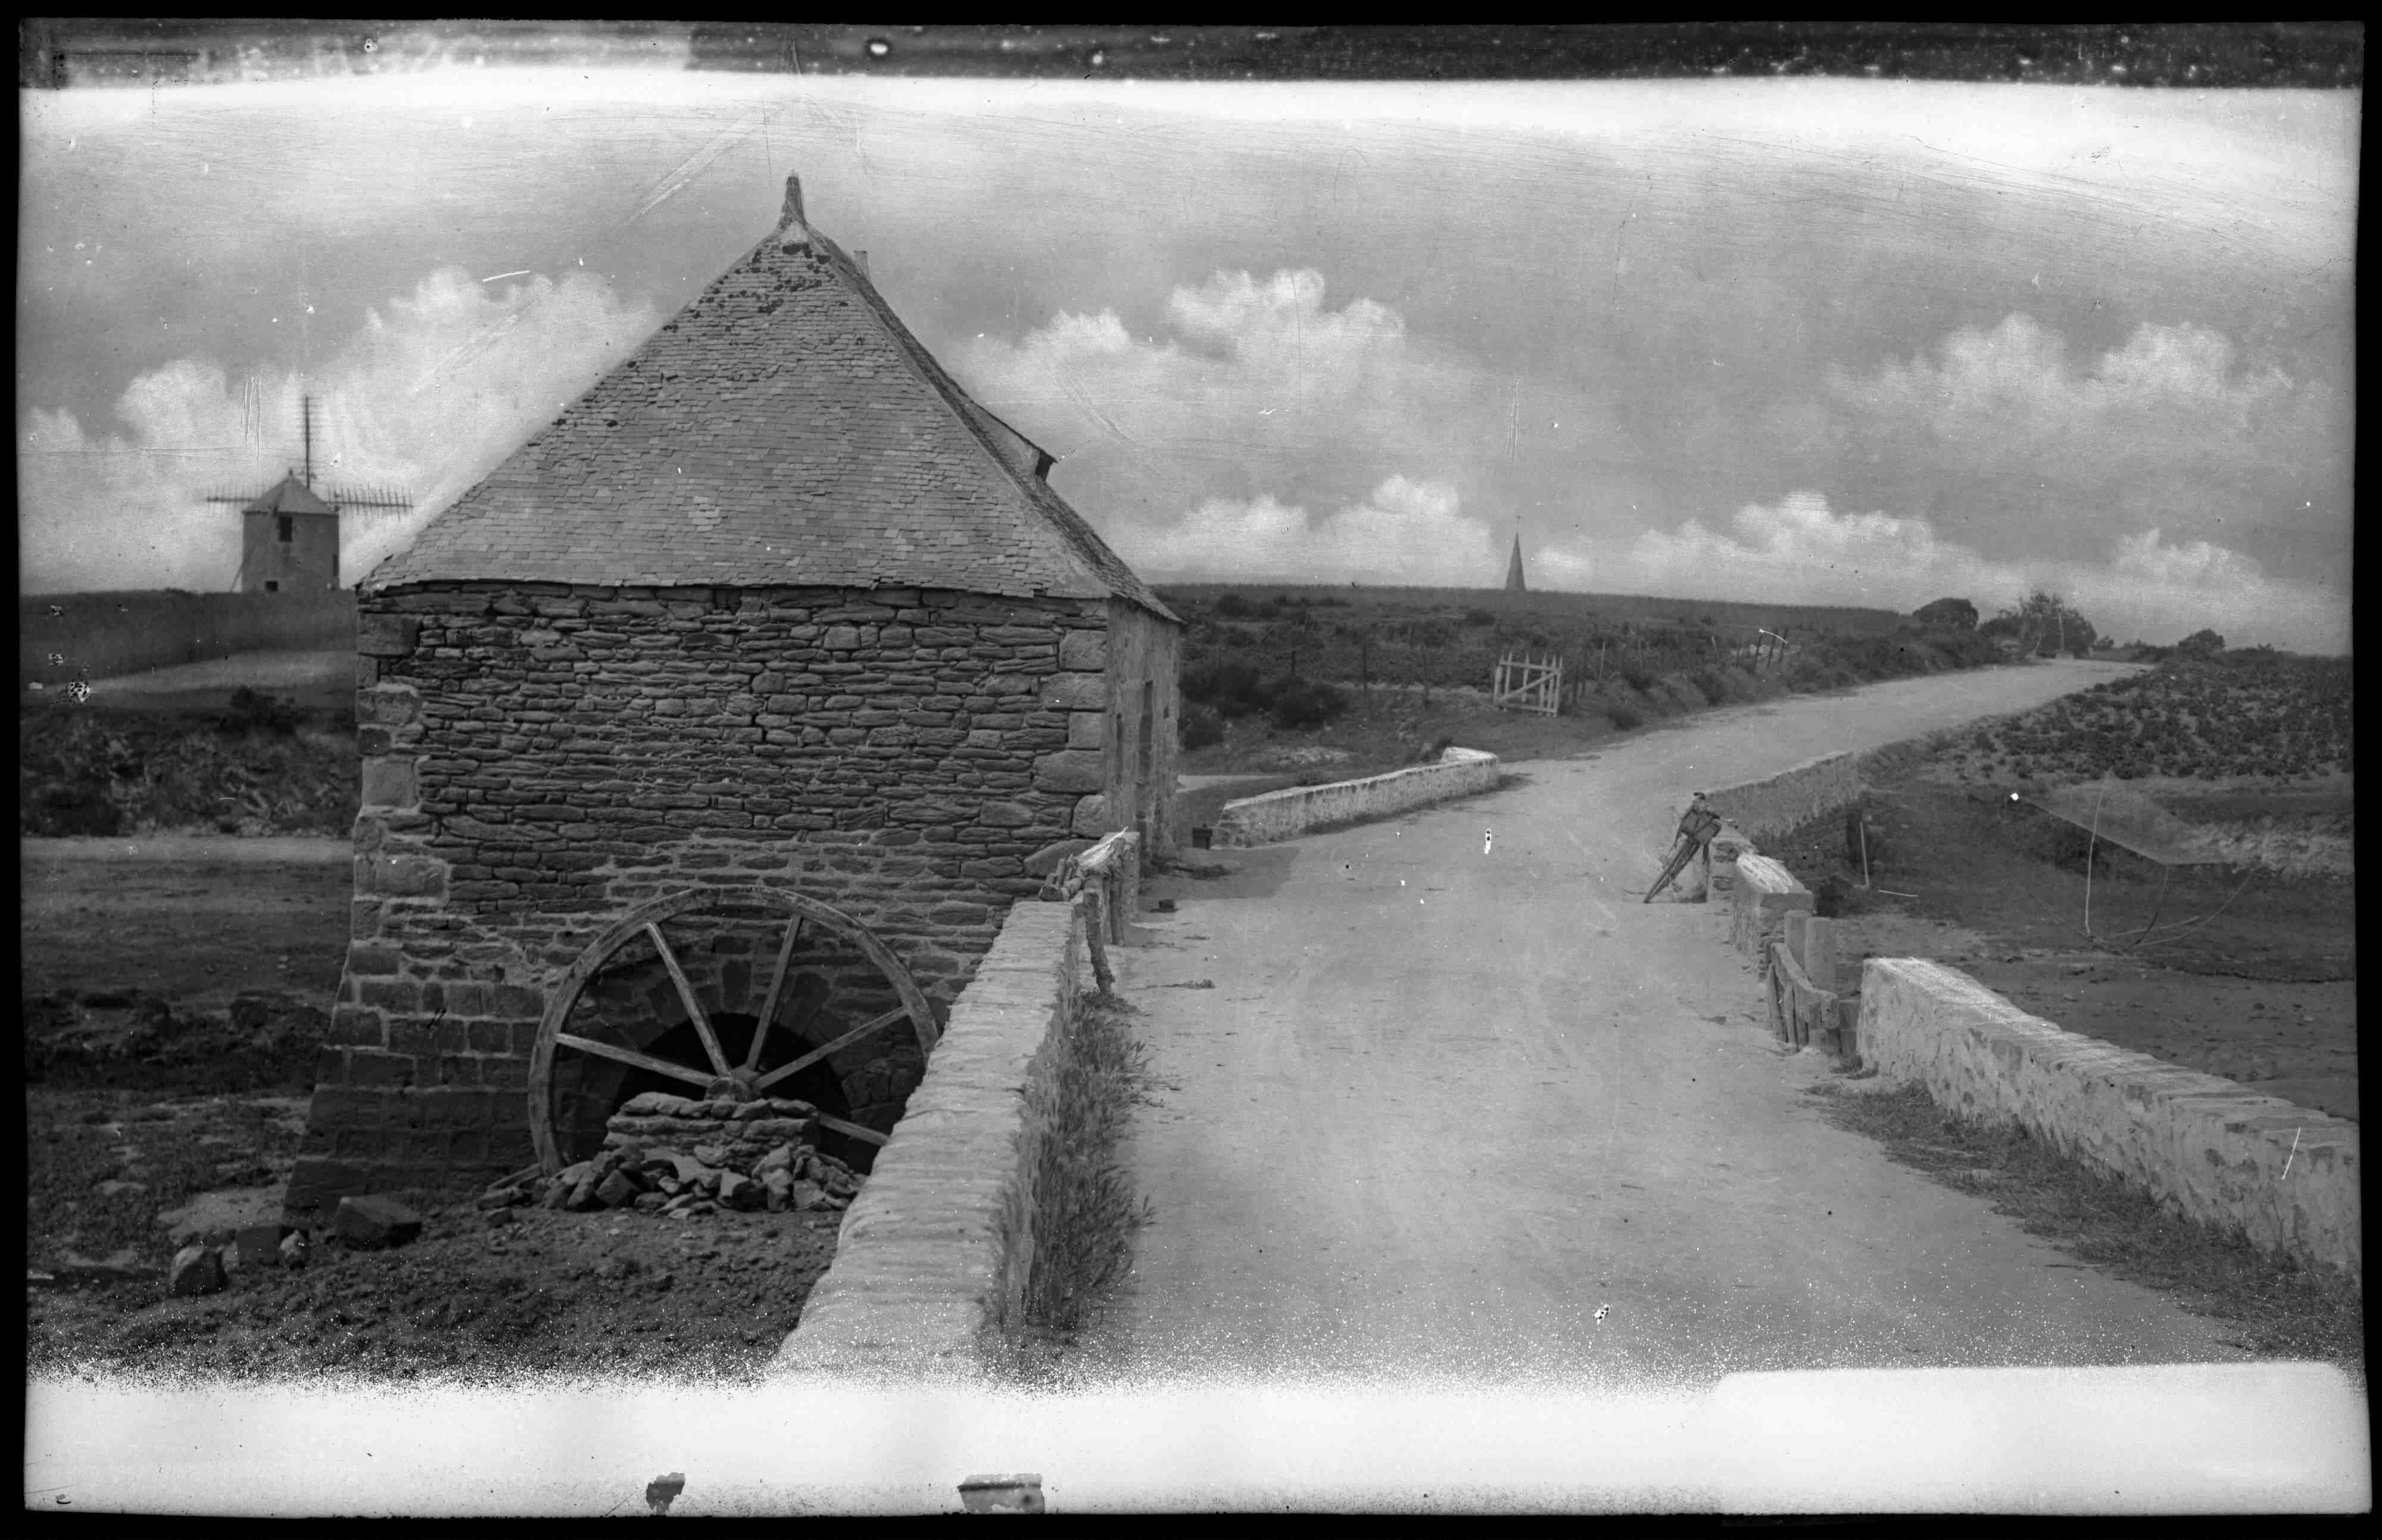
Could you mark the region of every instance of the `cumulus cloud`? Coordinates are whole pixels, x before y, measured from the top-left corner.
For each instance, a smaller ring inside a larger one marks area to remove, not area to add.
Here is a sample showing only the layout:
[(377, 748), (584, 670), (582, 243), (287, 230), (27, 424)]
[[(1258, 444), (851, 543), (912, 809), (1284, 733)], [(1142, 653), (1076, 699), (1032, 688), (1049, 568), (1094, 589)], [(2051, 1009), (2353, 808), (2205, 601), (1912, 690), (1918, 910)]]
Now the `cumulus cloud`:
[(2228, 524), (2265, 523), (2302, 509), (2316, 524), (2332, 524), (2345, 508), (2350, 466), (2339, 399), (2322, 382), (2297, 379), (2275, 363), (2244, 358), (2229, 337), (2204, 326), (2143, 323), (2118, 347), (2080, 361), (2059, 333), (2020, 313), (1990, 328), (1956, 329), (1933, 351), (1859, 376), (1834, 369), (1826, 383), (1848, 450), (1872, 461), (1928, 466), (1969, 486), (2003, 489), (1990, 499), (2010, 543), (2057, 538), (2082, 523), (2139, 532), (2155, 524), (2205, 537)]
[(1395, 466), (1425, 466), (1451, 477), (1483, 437), (1478, 425), (1503, 411), (1498, 390), (1469, 360), (1412, 338), (1396, 310), (1362, 297), (1332, 309), (1320, 273), (1283, 270), (1261, 281), (1246, 272), (1218, 273), (1202, 285), (1174, 288), (1163, 308), (1163, 336), (1135, 336), (1116, 312), (1061, 314), (1019, 339), (979, 338), (954, 351), (955, 369), (978, 397), (1062, 457), (1062, 488), (1129, 545), (1132, 526), (1155, 531), (1212, 500), (1246, 506), (1271, 496), (1303, 503), (1355, 503)]
[[(1598, 564), (1595, 586), (1608, 591), (1695, 598), (1765, 598), (1786, 603), (1860, 606), (1908, 611), (1938, 597), (1967, 597), (1988, 615), (2040, 587), (2064, 595), (2106, 634), (2170, 642), (2207, 625), (2233, 639), (2327, 653), (2349, 649), (2346, 593), (2269, 577), (2253, 560), (2206, 541), (2167, 543), (2156, 529), (2118, 538), (2106, 561), (2007, 561), (1939, 537), (1927, 520), (1883, 513), (1838, 514), (1819, 495), (1799, 491), (1774, 506), (1748, 505), (1722, 531), (1690, 519), (1672, 530), (1650, 529)], [(1559, 548), (1537, 555), (1533, 569), (1546, 586), (1589, 588), (1586, 553)]]
[(1837, 371), (1831, 384), (1840, 399), (1879, 414), (1911, 419), (1950, 442), (1997, 439), (2014, 430), (2051, 436), (2150, 430), (2163, 438), (2185, 433), (2201, 441), (2212, 432), (2234, 438), (2256, 431), (2265, 412), (2290, 401), (2296, 384), (2276, 365), (2240, 366), (2233, 342), (2219, 332), (2193, 325), (2141, 325), (2125, 344), (2080, 369), (2070, 365), (2065, 339), (2022, 314), (2013, 314), (1990, 331), (1971, 327), (1954, 331), (1934, 356), (1887, 363), (1872, 377), (1859, 380)]
[(299, 396), (314, 393), (325, 420), (315, 460), (317, 484), (401, 486), (415, 498), (415, 512), (394, 519), (344, 519), (341, 578), (358, 580), (651, 332), (661, 319), (650, 306), (622, 304), (602, 280), (574, 272), (558, 283), (543, 277), (493, 290), (457, 269), (440, 269), (372, 314), (328, 366), (306, 380), (285, 375), (234, 381), (216, 363), (185, 358), (135, 378), (116, 403), (114, 425), (87, 427), (69, 413), (33, 407), (19, 419), (20, 585), (27, 592), (173, 585), (207, 591), (229, 586), (238, 569), (240, 535), (236, 508), (205, 501), (210, 493), (259, 491), (298, 461)]
[(1152, 574), (1181, 577), (1257, 577), (1321, 583), (1353, 582), (1404, 585), (1482, 585), (1496, 559), (1494, 541), (1490, 530), (1463, 515), (1453, 487), (1393, 475), (1364, 498), (1319, 520), (1268, 495), (1244, 502), (1212, 499), (1172, 528), (1139, 537), (1126, 554)]

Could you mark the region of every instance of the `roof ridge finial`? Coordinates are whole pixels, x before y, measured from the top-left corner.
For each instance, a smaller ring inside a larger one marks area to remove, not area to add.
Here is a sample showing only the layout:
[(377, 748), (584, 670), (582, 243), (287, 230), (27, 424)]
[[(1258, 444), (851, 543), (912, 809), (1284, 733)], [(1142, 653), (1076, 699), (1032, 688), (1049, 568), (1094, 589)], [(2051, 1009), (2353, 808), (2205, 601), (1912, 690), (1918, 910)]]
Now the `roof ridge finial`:
[(806, 236), (807, 228), (803, 203), (799, 175), (790, 174), (787, 179), (779, 230), (782, 233), (798, 230)]

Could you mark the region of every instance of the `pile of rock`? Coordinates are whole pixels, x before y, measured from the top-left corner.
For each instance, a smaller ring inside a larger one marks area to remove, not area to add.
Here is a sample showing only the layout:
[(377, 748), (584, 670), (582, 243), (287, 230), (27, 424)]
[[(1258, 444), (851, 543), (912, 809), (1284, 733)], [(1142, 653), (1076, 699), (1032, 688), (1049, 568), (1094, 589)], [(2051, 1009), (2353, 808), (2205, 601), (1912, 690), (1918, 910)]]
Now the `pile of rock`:
[[(168, 1268), (167, 1287), (174, 1296), (198, 1296), (222, 1291), (237, 1275), (257, 1275), (275, 1268), (300, 1269), (307, 1265), (317, 1241), (306, 1229), (277, 1224), (240, 1227), (227, 1245), (192, 1244), (180, 1249)], [(380, 1250), (407, 1244), (420, 1237), (424, 1225), (420, 1214), (392, 1196), (375, 1194), (342, 1197), (320, 1239), (338, 1242), (351, 1250)]]
[(694, 1218), (725, 1208), (775, 1212), (843, 1209), (859, 1189), (859, 1178), (848, 1166), (814, 1148), (818, 1127), (817, 1108), (796, 1100), (700, 1101), (659, 1092), (635, 1096), (610, 1118), (601, 1152), (554, 1176), (497, 1186), (478, 1200), (481, 1207), (493, 1213), (529, 1203), (575, 1211), (626, 1208), (643, 1213)]

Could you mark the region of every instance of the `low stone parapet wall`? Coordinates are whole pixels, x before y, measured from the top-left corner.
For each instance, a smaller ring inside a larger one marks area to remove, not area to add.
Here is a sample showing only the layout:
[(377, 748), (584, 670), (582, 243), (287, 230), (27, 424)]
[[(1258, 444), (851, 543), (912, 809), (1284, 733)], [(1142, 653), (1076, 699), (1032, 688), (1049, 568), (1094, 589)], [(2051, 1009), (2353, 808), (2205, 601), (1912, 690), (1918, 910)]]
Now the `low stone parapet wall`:
[(1756, 959), (1758, 971), (1766, 980), (1772, 944), (1784, 939), (1786, 916), (1795, 910), (1811, 911), (1814, 896), (1784, 865), (1774, 858), (1749, 852), (1738, 856), (1734, 865), (1734, 881), (1731, 892), (1731, 942)]
[(771, 1363), (773, 1374), (834, 1374), (910, 1380), (973, 1376), (983, 1368), (988, 1349), (1019, 1324), (1034, 1257), (1035, 1177), (1046, 1143), (1060, 1133), (1033, 1111), (1052, 1100), (1037, 1093), (1054, 1074), (1064, 1033), (1075, 1019), (1085, 937), (1075, 905), (1024, 902), (1013, 907), (995, 943), (957, 1001), (918, 1086), (841, 1224), (834, 1262), (814, 1287), (797, 1325)]
[(1752, 841), (1725, 819), (1680, 880), (1682, 896), (1692, 901), (1734, 904), (1736, 880), (1735, 862), (1742, 856), (1756, 852)]
[(1217, 848), (1247, 847), (1283, 842), (1318, 829), (1381, 818), (1436, 802), (1496, 789), (1503, 775), (1497, 757), (1480, 751), (1451, 747), (1437, 761), (1364, 778), (1313, 786), (1289, 788), (1226, 803), (1212, 832), (1211, 845)]
[(2257, 1246), (2344, 1270), (2362, 1285), (2361, 1166), (2358, 1127), (2247, 1090), (2241, 1085), (2069, 1032), (2027, 1014), (1963, 973), (1922, 959), (1872, 959), (1864, 967), (1858, 1029), (1860, 1056), (1887, 1080), (1922, 1085), (1949, 1112), (1981, 1121), (2017, 1122), (2055, 1147), (2156, 1195), (2192, 1218), (2242, 1232)]
[(1857, 802), (1862, 791), (1857, 756), (1848, 750), (1822, 757), (1765, 778), (1707, 791), (1707, 805), (1752, 841), (1776, 838), (1811, 820)]

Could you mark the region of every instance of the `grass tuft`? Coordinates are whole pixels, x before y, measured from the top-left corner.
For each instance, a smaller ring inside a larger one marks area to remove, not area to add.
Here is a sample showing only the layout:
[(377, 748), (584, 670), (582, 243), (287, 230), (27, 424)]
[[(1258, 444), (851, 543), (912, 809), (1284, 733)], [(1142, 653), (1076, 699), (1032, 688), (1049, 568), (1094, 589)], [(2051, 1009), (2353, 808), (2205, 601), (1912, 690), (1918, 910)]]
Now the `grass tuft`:
[(1151, 1102), (1148, 1048), (1132, 1031), (1133, 1007), (1114, 998), (1087, 996), (1061, 1041), (1059, 1065), (1040, 1094), (1052, 1133), (1043, 1151), (1035, 1188), (1035, 1259), (1027, 1285), (1025, 1326), (1027, 1336), (1065, 1340), (1081, 1329), (1104, 1292), (1121, 1277), (1129, 1261), (1133, 1236), (1153, 1214), (1148, 1200), (1137, 1194), (1119, 1151), (1135, 1106)]
[(2362, 1290), (2350, 1279), (2331, 1269), (2309, 1269), (2289, 1255), (2264, 1252), (2244, 1238), (2178, 1214), (2151, 1195), (2092, 1168), (2028, 1134), (2020, 1126), (1971, 1123), (1947, 1113), (1921, 1086), (1857, 1093), (1826, 1083), (1812, 1089), (1836, 1126), (1883, 1142), (1891, 1158), (1958, 1190), (1986, 1197), (1997, 1212), (2084, 1262), (2167, 1294), (2187, 1309), (2235, 1325), (2237, 1345), (2265, 1357), (2330, 1361), (2364, 1382)]

